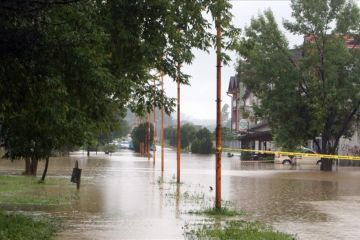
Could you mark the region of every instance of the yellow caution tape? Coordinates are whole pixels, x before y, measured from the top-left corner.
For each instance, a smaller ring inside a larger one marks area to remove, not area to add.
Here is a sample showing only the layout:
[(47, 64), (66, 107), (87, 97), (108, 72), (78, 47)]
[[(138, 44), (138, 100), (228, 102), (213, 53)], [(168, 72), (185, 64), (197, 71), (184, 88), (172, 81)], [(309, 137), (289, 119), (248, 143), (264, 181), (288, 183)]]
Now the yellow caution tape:
[(301, 156), (311, 156), (328, 159), (332, 159), (349, 160), (359, 160), (360, 162), (360, 156), (352, 156), (340, 155), (320, 154), (309, 153), (295, 152), (272, 151), (264, 150), (243, 149), (224, 148), (223, 147), (223, 151), (226, 152), (253, 152), (263, 154), (272, 154), (281, 155), (296, 156), (300, 157)]

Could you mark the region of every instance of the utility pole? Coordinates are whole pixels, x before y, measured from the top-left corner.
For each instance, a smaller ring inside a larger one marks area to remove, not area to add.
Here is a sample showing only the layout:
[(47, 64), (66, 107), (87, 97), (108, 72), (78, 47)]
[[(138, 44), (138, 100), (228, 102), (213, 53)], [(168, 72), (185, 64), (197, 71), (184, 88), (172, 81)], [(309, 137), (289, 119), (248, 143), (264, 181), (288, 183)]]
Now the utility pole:
[(177, 70), (177, 75), (178, 73), (177, 80), (177, 183), (180, 183), (180, 159), (181, 147), (180, 122), (180, 63), (178, 63)]
[[(154, 110), (153, 117), (154, 130), (153, 137), (153, 165), (155, 165), (156, 153), (156, 107), (154, 103), (153, 112)], [(154, 78), (154, 92), (156, 88), (156, 82)], [(155, 92), (154, 93), (155, 95)]]
[[(161, 171), (164, 172), (164, 108), (162, 105), (161, 112), (161, 142), (162, 140), (161, 145)], [(162, 93), (164, 89), (163, 82), (163, 73), (161, 73), (161, 87)]]
[(221, 206), (221, 156), (222, 152), (221, 131), (222, 133), (221, 124), (221, 61), (221, 23), (221, 13), (219, 9), (215, 20), (216, 30), (216, 43), (217, 65), (217, 88), (216, 92), (217, 98), (216, 96), (217, 113), (216, 136), (216, 200), (215, 207), (220, 210)]
[(148, 160), (150, 160), (150, 149), (151, 143), (150, 140), (151, 142), (150, 138), (151, 140), (150, 134), (151, 136), (150, 123), (150, 113), (148, 113), (147, 126), (147, 152)]
[(147, 130), (146, 119), (144, 118), (142, 118), (141, 123), (142, 124), (144, 125), (145, 135), (145, 137), (143, 143), (143, 149), (142, 156), (146, 156), (147, 150), (146, 151), (147, 147)]

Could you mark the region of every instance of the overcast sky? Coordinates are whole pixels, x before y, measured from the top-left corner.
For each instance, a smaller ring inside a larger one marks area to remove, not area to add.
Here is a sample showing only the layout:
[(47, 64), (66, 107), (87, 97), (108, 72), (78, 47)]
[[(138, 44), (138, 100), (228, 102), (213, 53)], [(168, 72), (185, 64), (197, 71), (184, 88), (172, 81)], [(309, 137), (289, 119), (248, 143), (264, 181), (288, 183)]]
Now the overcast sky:
[[(216, 119), (216, 56), (213, 49), (209, 54), (199, 51), (195, 51), (195, 58), (192, 65), (184, 67), (185, 72), (193, 77), (190, 80), (191, 86), (181, 86), (181, 113), (193, 119), (212, 120)], [(283, 0), (273, 1), (268, 1), (251, 0), (247, 1), (241, 0), (239, 1), (232, 1), (233, 7), (232, 12), (234, 16), (234, 24), (242, 29), (250, 24), (251, 18), (269, 8), (273, 11), (275, 17), (282, 30), (282, 23), (283, 19), (291, 19), (291, 14), (290, 1)], [(222, 68), (222, 104), (228, 103), (230, 106), (230, 97), (226, 94), (230, 77), (235, 75), (235, 65), (237, 57), (237, 53), (230, 53), (232, 60), (230, 64)], [(176, 98), (176, 84), (171, 78), (165, 78), (165, 90), (168, 96)], [(286, 34), (291, 46), (295, 44), (301, 44), (303, 38)]]

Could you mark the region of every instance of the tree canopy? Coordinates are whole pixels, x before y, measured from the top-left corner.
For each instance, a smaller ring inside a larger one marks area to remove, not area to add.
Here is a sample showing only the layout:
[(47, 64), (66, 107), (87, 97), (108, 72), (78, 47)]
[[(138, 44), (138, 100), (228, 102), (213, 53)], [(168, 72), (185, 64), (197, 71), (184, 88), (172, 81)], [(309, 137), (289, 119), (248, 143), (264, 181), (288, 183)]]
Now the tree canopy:
[(152, 83), (160, 73), (169, 75), (173, 78), (179, 74), (182, 83), (188, 83), (188, 76), (177, 69), (179, 63), (191, 64), (193, 57), (192, 50), (196, 48), (205, 50), (213, 44), (214, 37), (211, 33), (211, 22), (205, 17), (206, 13), (221, 14), (225, 37), (237, 33), (230, 25), (231, 16), (228, 1), (203, 0), (150, 0), (144, 1), (124, 0), (37, 0), (7, 1), (0, 1), (0, 54), (0, 137), (8, 156), (13, 159), (24, 158), (30, 162), (31, 169), (25, 170), (31, 174), (36, 174), (37, 159), (48, 158), (51, 150), (62, 147), (89, 144), (100, 133), (111, 132), (128, 107), (139, 115), (150, 112), (154, 105), (158, 107), (164, 106), (167, 113), (171, 112), (174, 106), (174, 100), (165, 96), (164, 92), (154, 87)]
[(204, 154), (208, 154), (212, 153), (213, 149), (212, 136), (211, 132), (206, 128), (203, 128), (196, 132), (194, 140), (192, 141), (191, 148), (191, 152), (194, 153)]
[[(182, 125), (180, 129), (181, 133), (181, 149), (185, 149), (189, 147), (193, 141), (197, 130), (195, 126), (189, 123), (185, 123), (187, 124)], [(164, 129), (165, 138), (170, 146), (176, 147), (177, 145), (177, 129), (171, 126)]]
[[(302, 45), (289, 50), (289, 44), (284, 34), (280, 31), (271, 11), (267, 10), (256, 18), (252, 19), (250, 26), (246, 29), (239, 50), (241, 57), (239, 73), (247, 87), (259, 98), (261, 103), (255, 109), (258, 115), (269, 121), (273, 134), (278, 145), (287, 148), (292, 149), (308, 140), (314, 140), (322, 153), (336, 153), (340, 137), (349, 137), (352, 133), (352, 127), (359, 109), (360, 101), (360, 53), (359, 49), (360, 31), (360, 11), (355, 2), (344, 0), (291, 0), (293, 22), (288, 20), (284, 21), (284, 26), (290, 33), (303, 36), (305, 41)], [(331, 160), (321, 166), (325, 170), (331, 169)], [(316, 138), (321, 136), (321, 142)]]

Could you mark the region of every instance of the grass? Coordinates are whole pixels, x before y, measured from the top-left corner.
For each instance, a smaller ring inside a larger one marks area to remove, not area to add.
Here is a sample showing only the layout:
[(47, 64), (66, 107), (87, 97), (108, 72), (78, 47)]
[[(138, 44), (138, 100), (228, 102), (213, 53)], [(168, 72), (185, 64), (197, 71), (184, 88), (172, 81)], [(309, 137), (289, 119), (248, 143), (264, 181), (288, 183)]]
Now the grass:
[(240, 220), (234, 221), (228, 221), (223, 224), (207, 224), (205, 223), (201, 225), (196, 227), (186, 226), (184, 236), (187, 239), (220, 239), (224, 240), (228, 239), (249, 240), (291, 240), (296, 239), (295, 236), (273, 230), (272, 228), (256, 222), (251, 222)]
[[(199, 224), (189, 224), (184, 227), (184, 237), (187, 239), (219, 239), (224, 240), (228, 239), (251, 240), (292, 240), (296, 239), (295, 236), (289, 234), (276, 231), (271, 227), (261, 223), (257, 222), (246, 221), (241, 219), (241, 217), (247, 214), (242, 211), (237, 211), (226, 206), (219, 209), (215, 208), (206, 208), (202, 210), (194, 211), (190, 211), (189, 214), (194, 214), (205, 215), (209, 217), (215, 217), (212, 219), (208, 219)], [(225, 221), (224, 219), (229, 219)]]
[(65, 205), (70, 204), (78, 197), (77, 192), (75, 188), (68, 179), (60, 178), (48, 178), (45, 183), (39, 183), (37, 179), (33, 177), (17, 176), (0, 176), (0, 205), (39, 205), (43, 206), (60, 205)]
[(53, 219), (41, 217), (34, 217), (26, 216), (21, 214), (7, 213), (0, 212), (0, 240), (22, 240), (29, 239), (27, 240), (38, 239), (44, 240), (48, 239), (52, 239), (56, 231), (59, 227)]
[[(61, 178), (47, 178), (44, 183), (39, 183), (38, 178), (22, 176), (0, 176), (0, 207), (10, 209), (21, 209), (28, 206), (36, 206), (43, 207), (64, 205), (65, 206), (74, 202), (74, 200), (78, 198), (78, 193), (75, 187), (70, 183), (69, 179)], [(48, 239), (52, 239), (59, 226), (59, 219), (47, 217), (25, 215), (14, 213), (6, 213), (0, 211), (0, 240), (9, 240), (38, 239), (44, 240)]]
[(245, 214), (244, 212), (235, 210), (228, 207), (216, 208), (212, 208), (210, 207), (203, 210), (192, 211), (194, 210), (189, 211), (189, 214), (204, 215), (215, 217), (230, 217), (241, 216)]

